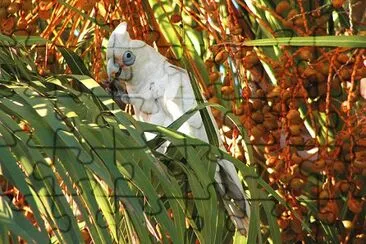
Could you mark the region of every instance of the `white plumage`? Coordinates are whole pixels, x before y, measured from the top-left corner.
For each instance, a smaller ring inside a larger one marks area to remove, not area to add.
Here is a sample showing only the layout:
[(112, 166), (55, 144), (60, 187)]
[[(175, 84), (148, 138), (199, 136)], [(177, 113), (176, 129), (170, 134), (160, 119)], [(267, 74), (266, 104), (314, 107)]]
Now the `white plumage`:
[[(127, 30), (127, 23), (121, 23), (113, 32), (110, 37), (107, 50), (107, 70), (110, 81), (116, 80), (125, 85), (128, 95), (121, 94), (121, 99), (132, 104), (134, 108), (136, 119), (142, 121), (164, 126), (169, 125), (190, 109), (196, 107), (197, 103), (191, 85), (189, 76), (185, 70), (171, 64), (159, 53), (153, 48), (142, 41), (136, 40), (131, 40)], [(216, 170), (215, 179), (217, 186), (217, 190), (222, 197), (225, 206), (232, 220), (240, 232), (244, 234), (248, 231), (248, 223), (249, 207), (248, 203), (245, 199), (244, 191), (236, 170), (232, 163), (223, 159), (219, 159)], [(208, 142), (208, 139), (200, 113), (196, 112), (188, 121), (183, 124), (179, 130), (181, 132)], [(153, 134), (147, 134), (148, 139), (152, 138)], [(209, 113), (217, 129), (210, 110)]]

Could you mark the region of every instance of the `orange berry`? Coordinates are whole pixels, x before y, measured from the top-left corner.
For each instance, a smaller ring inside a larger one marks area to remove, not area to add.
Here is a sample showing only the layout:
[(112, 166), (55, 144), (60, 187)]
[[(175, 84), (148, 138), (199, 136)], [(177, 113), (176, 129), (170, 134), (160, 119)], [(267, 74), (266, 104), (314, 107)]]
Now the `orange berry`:
[(33, 9), (33, 7), (32, 0), (25, 0), (21, 5), (21, 9), (25, 11), (29, 11)]
[(277, 13), (281, 15), (285, 14), (283, 13), (289, 10), (290, 8), (290, 3), (289, 5), (288, 1), (284, 1), (286, 0), (282, 1), (277, 4), (275, 9), (276, 13)]
[(233, 94), (234, 90), (235, 89), (231, 86), (222, 86), (221, 89), (222, 94), (225, 95), (229, 95)]
[(360, 213), (361, 211), (362, 213), (362, 203), (361, 203), (355, 199), (351, 198), (349, 198), (347, 202), (347, 207), (348, 205), (349, 210), (356, 214)]
[(287, 120), (291, 123), (296, 124), (300, 124), (302, 121), (302, 119), (301, 119), (299, 111), (295, 109), (291, 109), (286, 116)]
[(6, 32), (10, 34), (11, 34), (10, 32), (12, 31), (16, 23), (16, 18), (15, 16), (11, 16), (2, 21), (1, 25), (1, 29), (2, 29)]
[(171, 17), (171, 22), (174, 24), (181, 22), (182, 18), (181, 15), (177, 14), (173, 14)]
[(52, 13), (48, 10), (39, 10), (38, 13), (39, 18), (42, 19), (46, 20), (46, 19), (50, 18), (51, 14)]
[(7, 11), (9, 14), (14, 14), (18, 12), (20, 8), (20, 5), (18, 3), (14, 2), (12, 3), (8, 6)]
[(17, 24), (17, 28), (21, 30), (22, 30), (26, 29), (27, 25), (27, 23), (26, 19), (22, 17), (22, 18), (19, 19)]
[(212, 72), (211, 74), (210, 72), (209, 79), (211, 82), (212, 83), (216, 82), (220, 77), (220, 73), (218, 72)]
[(292, 189), (297, 191), (302, 189), (304, 187), (305, 183), (306, 182), (302, 179), (300, 178), (293, 178), (290, 182), (290, 186)]
[(256, 53), (252, 52), (249, 55), (243, 58), (243, 64), (244, 68), (249, 69), (251, 68), (258, 63), (259, 63), (259, 59)]
[(346, 0), (332, 0), (332, 6), (337, 9), (341, 8), (343, 4), (345, 1)]
[(219, 51), (215, 57), (215, 61), (217, 64), (221, 64), (221, 63), (225, 62), (229, 55), (229, 53), (225, 50), (221, 50), (220, 53)]

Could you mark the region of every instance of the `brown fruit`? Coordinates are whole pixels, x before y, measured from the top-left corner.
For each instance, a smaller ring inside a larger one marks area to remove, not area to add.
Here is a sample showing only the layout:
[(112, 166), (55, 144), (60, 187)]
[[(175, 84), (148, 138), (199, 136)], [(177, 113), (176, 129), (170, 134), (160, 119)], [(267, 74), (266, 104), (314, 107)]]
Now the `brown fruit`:
[(232, 77), (231, 73), (228, 73), (224, 78), (223, 85), (226, 86), (232, 85), (230, 84), (233, 82), (231, 82), (233, 78)]
[(353, 165), (357, 168), (362, 169), (366, 169), (366, 160), (360, 160), (356, 159), (353, 161)]
[(353, 244), (359, 244), (366, 243), (366, 234), (359, 234), (357, 235), (356, 235), (354, 239)]
[[(77, 0), (78, 7), (79, 7), (83, 10), (88, 11), (92, 10), (92, 9), (95, 5), (96, 4), (96, 0), (79, 0), (78, 2)], [(41, 1), (41, 3), (44, 2), (47, 3), (47, 1)], [(40, 3), (40, 8), (41, 6), (41, 5)], [(49, 9), (44, 9), (47, 10)]]
[(318, 218), (324, 222), (328, 224), (334, 224), (336, 220), (337, 217), (336, 216), (334, 213), (328, 210), (324, 210), (326, 211), (322, 211), (318, 214)]
[(290, 9), (290, 4), (288, 3), (289, 2), (284, 0), (282, 1), (277, 4), (275, 9), (276, 13), (280, 14), (280, 15), (284, 16), (284, 13)]
[(296, 125), (290, 125), (289, 128), (291, 135), (297, 136), (301, 134), (301, 128), (302, 126), (298, 124), (294, 124)]
[(238, 26), (237, 26), (235, 27), (234, 27), (230, 29), (230, 33), (234, 35), (240, 35), (242, 32), (242, 28)]
[(327, 81), (325, 76), (321, 73), (320, 72), (316, 72), (315, 78), (316, 76), (316, 81), (319, 83), (326, 83), (326, 81)]
[(333, 93), (333, 91), (337, 94), (341, 93), (340, 92), (341, 87), (341, 83), (338, 77), (334, 77), (331, 81), (331, 88)]
[(303, 175), (307, 175), (311, 172), (313, 172), (312, 166), (313, 164), (313, 162), (309, 160), (305, 160), (301, 162), (300, 165), (301, 174)]
[(7, 18), (2, 21), (1, 25), (1, 29), (2, 29), (9, 34), (11, 34), (11, 32), (13, 29), (16, 23), (16, 18), (15, 16), (11, 16)]
[(323, 83), (318, 84), (317, 88), (317, 92), (318, 96), (321, 96), (326, 94), (327, 90), (327, 85), (324, 81)]
[(324, 26), (329, 20), (329, 15), (322, 15), (317, 18), (316, 19), (316, 24), (319, 26)]
[(221, 111), (220, 111), (216, 109), (212, 109), (212, 113), (213, 115), (216, 119), (220, 118), (222, 114)]
[(37, 25), (35, 24), (31, 24), (27, 26), (26, 29), (27, 32), (32, 35), (36, 33), (37, 29)]
[(349, 80), (351, 76), (351, 73), (348, 67), (344, 67), (340, 70), (339, 70), (338, 74), (340, 78), (344, 81)]
[(273, 112), (275, 112), (279, 114), (282, 113), (282, 105), (279, 101), (277, 104), (276, 102), (273, 106), (272, 104), (272, 108)]
[(308, 67), (304, 70), (303, 75), (304, 77), (309, 78), (316, 79), (316, 77), (317, 71), (311, 67)]
[(263, 99), (267, 96), (264, 94), (266, 94), (263, 89), (259, 89), (257, 90), (256, 90), (255, 94), (256, 98)]
[(239, 61), (239, 60), (243, 58), (242, 52), (239, 50), (237, 50), (234, 54), (234, 58)]
[(345, 173), (345, 166), (343, 162), (339, 160), (338, 160), (334, 162), (333, 167), (334, 171), (338, 174), (342, 174)]
[(222, 86), (221, 89), (222, 94), (227, 96), (228, 95), (233, 95), (234, 91), (234, 88), (231, 86)]
[(304, 22), (303, 18), (299, 17), (297, 17), (296, 19), (295, 17), (294, 23), (297, 27), (301, 28), (304, 27)]
[(177, 14), (173, 14), (171, 17), (171, 22), (174, 24), (179, 23), (182, 19), (181, 15)]
[(344, 180), (342, 181), (340, 181), (339, 184), (339, 190), (344, 193), (346, 193), (350, 190), (350, 186), (349, 182), (348, 182)]
[(355, 159), (353, 163), (354, 166), (361, 169), (365, 169), (366, 167), (366, 151), (357, 151), (359, 152), (355, 152)]
[(285, 184), (287, 184), (291, 181), (292, 183), (292, 181), (294, 177), (294, 176), (288, 173), (282, 173), (284, 174), (280, 174), (280, 181)]
[(313, 53), (311, 49), (309, 48), (303, 48), (299, 51), (298, 56), (300, 60), (304, 60), (309, 61), (313, 59)]
[(213, 67), (214, 65), (214, 61), (211, 59), (207, 59), (205, 62), (205, 66), (209, 69)]
[(222, 104), (221, 103), (220, 99), (216, 98), (218, 97), (212, 97), (207, 101), (210, 103)]
[(260, 138), (265, 134), (266, 130), (264, 126), (260, 124), (259, 124), (255, 126), (251, 129), (251, 133), (255, 139), (259, 139)]
[(241, 115), (239, 118), (239, 122), (240, 121), (242, 125), (246, 126), (247, 125), (248, 117), (248, 116), (244, 114), (245, 115)]
[(305, 185), (305, 181), (303, 179), (299, 178), (293, 178), (290, 183), (290, 187), (294, 190), (297, 191), (301, 190), (304, 186)]
[(267, 104), (264, 104), (263, 109), (262, 107), (262, 111), (265, 115), (265, 113), (269, 113), (271, 111), (271, 107)]
[(289, 226), (290, 222), (287, 218), (281, 218), (277, 220), (277, 222), (279, 226), (282, 230), (287, 228)]
[(33, 9), (33, 7), (32, 0), (25, 0), (21, 5), (21, 9), (25, 11), (29, 11)]
[(263, 123), (264, 127), (269, 130), (273, 130), (278, 128), (278, 124), (276, 120), (273, 120), (265, 119)]
[(326, 165), (326, 163), (324, 159), (320, 159), (318, 160), (313, 163), (313, 167), (314, 171), (319, 171), (324, 170), (324, 169)]
[(281, 232), (281, 239), (283, 243), (293, 243), (296, 241), (294, 241), (296, 237), (296, 233), (295, 233), (289, 228), (287, 228), (287, 229)]
[(301, 119), (299, 111), (295, 109), (291, 109), (286, 116), (287, 120), (291, 123), (296, 124), (300, 124), (302, 121), (302, 119)]
[(366, 76), (366, 66), (364, 66), (362, 67), (357, 69), (356, 72), (356, 78), (357, 76), (356, 80), (357, 79), (365, 78)]
[(318, 198), (319, 196), (318, 200), (319, 198), (319, 204), (323, 206), (327, 204), (329, 200), (330, 197), (329, 196), (328, 192), (324, 190), (323, 190), (319, 193)]
[(252, 52), (249, 52), (251, 53), (247, 56), (243, 58), (243, 64), (244, 68), (249, 69), (253, 67), (255, 65), (259, 63), (259, 59), (256, 53)]
[(233, 113), (236, 115), (241, 115), (245, 112), (244, 111), (243, 107), (239, 105), (240, 106), (234, 106), (233, 109)]
[(284, 211), (285, 212), (287, 210), (285, 206), (281, 204), (276, 204), (275, 207), (275, 212), (277, 217), (278, 215), (278, 217), (282, 215)]
[(22, 30), (26, 29), (27, 25), (27, 22), (25, 18), (21, 18), (18, 20), (17, 27), (18, 29)]
[(362, 210), (362, 203), (361, 203), (355, 199), (353, 198), (349, 198), (347, 202), (347, 207), (348, 205), (349, 210), (356, 214), (360, 213)]
[(337, 61), (343, 64), (344, 64), (350, 61), (350, 57), (346, 54), (344, 53), (340, 53), (337, 57)]
[(215, 57), (215, 61), (217, 64), (221, 64), (226, 61), (229, 55), (229, 53), (225, 50), (221, 50), (220, 53), (219, 51)]
[(263, 113), (261, 111), (257, 111), (257, 112), (252, 113), (251, 118), (257, 123), (262, 123), (264, 119)]
[(50, 18), (51, 14), (52, 13), (48, 10), (39, 10), (38, 13), (39, 18), (44, 20), (48, 20), (46, 19)]
[(332, 0), (332, 6), (337, 9), (341, 8), (343, 4), (345, 1), (346, 0)]
[(268, 99), (269, 98), (279, 97), (281, 92), (281, 88), (278, 86), (274, 87), (273, 88), (267, 95)]
[(297, 146), (301, 146), (304, 145), (304, 138), (301, 136), (294, 136), (290, 137), (290, 144)]
[(319, 63), (316, 67), (317, 72), (318, 71), (325, 76), (328, 76), (329, 70), (329, 63), (327, 62), (321, 62), (323, 63)]
[(9, 14), (14, 14), (18, 12), (20, 8), (20, 5), (18, 3), (14, 2), (12, 3), (8, 6), (7, 11)]
[(291, 19), (295, 16), (299, 14), (298, 13), (296, 9), (291, 9), (288, 14), (287, 17), (287, 19)]
[(291, 160), (293, 163), (291, 164), (301, 164), (301, 163), (303, 160), (300, 156), (299, 157), (295, 151), (291, 156)]
[(263, 106), (263, 102), (259, 99), (253, 99), (253, 103), (251, 104), (253, 104), (253, 108), (254, 110), (258, 110), (262, 108)]
[(86, 242), (90, 241), (91, 239), (90, 235), (87, 229), (83, 229), (81, 232), (83, 240)]
[(328, 221), (327, 220), (327, 212), (322, 211), (324, 212), (319, 212), (317, 215), (318, 219), (324, 222)]
[(301, 234), (302, 232), (302, 223), (296, 218), (294, 218), (290, 223), (290, 227), (292, 230), (294, 232), (298, 234)]
[(209, 79), (211, 82), (212, 83), (216, 82), (220, 77), (220, 73), (218, 72), (212, 72), (211, 74), (210, 72)]
[(293, 26), (293, 22), (290, 20), (284, 20), (283, 23), (284, 27), (291, 28)]

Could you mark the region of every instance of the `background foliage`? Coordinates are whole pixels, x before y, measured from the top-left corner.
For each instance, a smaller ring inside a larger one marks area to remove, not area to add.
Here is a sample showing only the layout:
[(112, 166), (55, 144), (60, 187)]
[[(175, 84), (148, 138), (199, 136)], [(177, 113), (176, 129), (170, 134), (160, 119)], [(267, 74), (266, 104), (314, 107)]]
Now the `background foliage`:
[[(2, 44), (0, 56), (1, 94), (0, 98), (1, 204), (0, 227), (4, 243), (22, 241), (42, 243), (49, 239), (53, 242), (134, 242), (179, 241), (207, 243), (242, 240), (231, 227), (213, 188), (211, 157), (215, 156), (230, 157), (213, 146), (174, 132), (175, 125), (168, 129), (137, 122), (121, 109), (98, 84), (107, 79), (104, 63), (107, 40), (112, 30), (123, 20), (128, 22), (130, 35), (154, 46), (172, 62), (188, 70), (208, 101), (217, 104), (213, 112), (221, 130), (227, 149), (246, 182), (252, 205), (252, 214), (248, 242), (350, 242), (365, 242), (365, 214), (366, 136), (364, 91), (362, 78), (366, 76), (365, 57), (365, 2), (352, 0), (292, 1), (261, 0), (255, 1), (122, 1), (0, 0), (0, 40)], [(159, 141), (146, 143), (141, 136), (144, 130), (156, 131), (175, 145), (166, 156), (155, 151)], [(123, 110), (132, 113), (130, 106), (123, 105)], [(181, 145), (189, 145), (183, 151)]]

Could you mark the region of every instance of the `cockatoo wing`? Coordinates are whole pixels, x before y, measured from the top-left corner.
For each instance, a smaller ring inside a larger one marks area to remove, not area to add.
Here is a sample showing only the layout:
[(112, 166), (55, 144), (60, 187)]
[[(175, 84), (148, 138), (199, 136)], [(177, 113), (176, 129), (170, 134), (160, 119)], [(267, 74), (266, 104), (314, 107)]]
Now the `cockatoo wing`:
[[(224, 159), (218, 159), (215, 175), (215, 179), (219, 193), (223, 197), (225, 208), (228, 210), (230, 217), (236, 225), (239, 231), (245, 234), (248, 229), (248, 225), (249, 205), (245, 197), (243, 188), (237, 174), (236, 168), (231, 162)], [(165, 71), (168, 76), (168, 80), (165, 86), (166, 86), (163, 98), (163, 106), (165, 111), (175, 120), (189, 110), (197, 106), (197, 102), (191, 85), (189, 76), (185, 70), (166, 62), (165, 61), (164, 67)], [(184, 133), (200, 139), (209, 142), (201, 116), (199, 112), (197, 112), (181, 127), (180, 131)], [(214, 124), (216, 130), (217, 136), (219, 135), (217, 126), (210, 110), (207, 110)], [(225, 150), (220, 139), (219, 140), (221, 149)], [(234, 199), (233, 203), (230, 199)]]
[[(164, 72), (168, 77), (167, 79), (164, 79), (165, 85), (164, 83), (165, 89), (162, 101), (162, 106), (167, 114), (171, 117), (173, 121), (177, 119), (185, 113), (191, 109), (196, 107), (197, 105), (196, 99), (193, 91), (187, 71), (183, 69), (173, 65), (166, 61), (163, 66)], [(199, 112), (196, 112), (193, 116), (189, 118), (179, 131), (194, 137), (200, 138), (208, 143), (208, 141), (206, 133), (202, 119)]]

